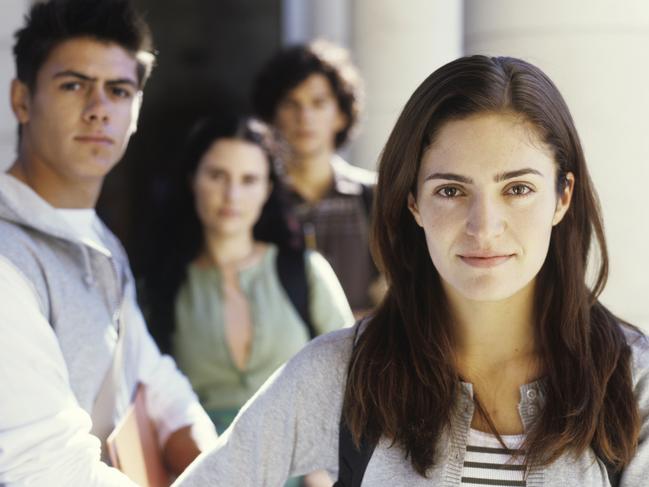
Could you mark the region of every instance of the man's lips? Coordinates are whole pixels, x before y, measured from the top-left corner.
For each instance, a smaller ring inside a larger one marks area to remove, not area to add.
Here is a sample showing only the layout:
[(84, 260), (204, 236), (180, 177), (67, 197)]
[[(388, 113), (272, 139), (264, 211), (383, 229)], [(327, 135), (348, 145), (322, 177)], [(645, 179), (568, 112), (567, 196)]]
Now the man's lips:
[(465, 263), (473, 267), (484, 268), (494, 267), (502, 264), (506, 262), (511, 258), (514, 257), (514, 254), (467, 254), (463, 255), (459, 255), (460, 259)]
[(73, 138), (77, 141), (87, 143), (102, 144), (110, 145), (114, 144), (114, 140), (108, 136), (102, 135), (81, 135)]

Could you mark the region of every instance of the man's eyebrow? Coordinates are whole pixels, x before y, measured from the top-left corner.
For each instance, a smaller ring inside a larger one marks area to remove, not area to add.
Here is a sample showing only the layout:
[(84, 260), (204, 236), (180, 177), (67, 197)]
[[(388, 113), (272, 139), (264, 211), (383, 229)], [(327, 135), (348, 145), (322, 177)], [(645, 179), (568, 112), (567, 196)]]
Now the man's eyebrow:
[(96, 81), (96, 78), (91, 77), (79, 72), (72, 70), (65, 70), (57, 72), (53, 75), (53, 78), (70, 77), (78, 78), (85, 81)]
[(138, 84), (135, 80), (128, 78), (117, 78), (119, 79), (109, 80), (107, 82), (108, 85), (114, 85), (127, 84), (137, 89), (139, 89), (139, 85)]
[(535, 174), (540, 176), (544, 176), (541, 172), (535, 169), (529, 168), (523, 168), (523, 169), (505, 172), (496, 174), (494, 178), (494, 182), (499, 182), (529, 174)]
[[(70, 77), (76, 78), (85, 81), (95, 82), (98, 78), (86, 75), (77, 71), (71, 70), (64, 70), (58, 72), (53, 75), (53, 78)], [(137, 89), (139, 87), (136, 81), (130, 78), (118, 78), (109, 80), (105, 83), (112, 85), (127, 84), (132, 86)]]

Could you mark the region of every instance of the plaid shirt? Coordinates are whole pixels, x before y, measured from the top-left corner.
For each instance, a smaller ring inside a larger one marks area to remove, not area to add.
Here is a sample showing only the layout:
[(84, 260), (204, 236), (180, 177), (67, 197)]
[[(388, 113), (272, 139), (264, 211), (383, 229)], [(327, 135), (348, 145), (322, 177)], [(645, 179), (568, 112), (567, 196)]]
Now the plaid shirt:
[(308, 203), (295, 191), (291, 191), (290, 198), (302, 227), (307, 247), (315, 249), (322, 253), (331, 265), (339, 279), (353, 310), (358, 311), (372, 307), (373, 303), (368, 292), (369, 286), (378, 277), (378, 272), (371, 258), (368, 241), (369, 227), (369, 206), (371, 199), (367, 197), (366, 191), (372, 191), (376, 181), (376, 173), (350, 165), (339, 156), (334, 156), (332, 163), (334, 178), (333, 184), (325, 196), (316, 203)]

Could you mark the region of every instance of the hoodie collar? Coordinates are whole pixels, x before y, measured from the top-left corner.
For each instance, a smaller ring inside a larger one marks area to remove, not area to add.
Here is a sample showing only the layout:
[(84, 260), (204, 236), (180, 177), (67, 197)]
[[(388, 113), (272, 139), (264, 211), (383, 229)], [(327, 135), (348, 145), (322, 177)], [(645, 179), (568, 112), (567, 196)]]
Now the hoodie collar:
[[(81, 239), (67, 221), (54, 208), (27, 185), (7, 173), (0, 173), (0, 218), (24, 227), (29, 228), (53, 237), (65, 240), (75, 245), (79, 249), (83, 263), (84, 271), (84, 281), (87, 286), (93, 286), (96, 280), (90, 261), (90, 246)], [(105, 254), (106, 250), (91, 246), (95, 250)], [(104, 231), (104, 225), (100, 222)]]

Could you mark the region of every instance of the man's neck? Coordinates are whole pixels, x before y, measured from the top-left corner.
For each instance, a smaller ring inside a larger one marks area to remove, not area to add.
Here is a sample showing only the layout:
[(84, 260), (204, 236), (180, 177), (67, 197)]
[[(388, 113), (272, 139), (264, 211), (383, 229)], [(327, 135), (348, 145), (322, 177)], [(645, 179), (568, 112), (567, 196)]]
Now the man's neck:
[(100, 193), (103, 181), (75, 182), (70, 182), (44, 164), (29, 164), (19, 157), (6, 172), (28, 186), (42, 198), (55, 208), (64, 208), (73, 209), (94, 208)]
[(316, 202), (323, 198), (330, 189), (333, 182), (334, 175), (331, 163), (335, 153), (326, 151), (315, 155), (301, 157), (293, 156), (287, 166), (287, 170), (290, 186), (304, 199), (309, 202)]

